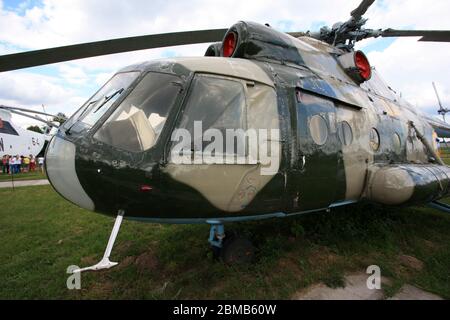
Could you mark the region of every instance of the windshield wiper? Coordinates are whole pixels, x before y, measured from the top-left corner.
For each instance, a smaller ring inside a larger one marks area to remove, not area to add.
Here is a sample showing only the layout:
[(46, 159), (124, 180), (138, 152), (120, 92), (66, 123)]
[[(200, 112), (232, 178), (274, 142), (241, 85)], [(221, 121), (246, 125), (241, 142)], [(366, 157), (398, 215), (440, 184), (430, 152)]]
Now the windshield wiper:
[(77, 119), (79, 119), (86, 113), (89, 108), (90, 105), (97, 103), (100, 99), (96, 99), (98, 100), (94, 100), (88, 103), (84, 109), (78, 117)]
[[(65, 132), (68, 136), (69, 134), (70, 136), (71, 130), (74, 126), (85, 114), (91, 105), (97, 103), (103, 98), (99, 98), (88, 103), (80, 115), (74, 122)], [(103, 97), (104, 101), (97, 107), (95, 111), (91, 113), (95, 113), (99, 110), (108, 102), (115, 96), (118, 94), (121, 94), (124, 90), (124, 88), (122, 88), (117, 90), (112, 94), (109, 97), (105, 96)]]
[(124, 90), (124, 88), (121, 88), (116, 91), (108, 97), (105, 96), (105, 100), (99, 105), (93, 113), (96, 113), (98, 111), (108, 102), (114, 97), (118, 94), (121, 94)]

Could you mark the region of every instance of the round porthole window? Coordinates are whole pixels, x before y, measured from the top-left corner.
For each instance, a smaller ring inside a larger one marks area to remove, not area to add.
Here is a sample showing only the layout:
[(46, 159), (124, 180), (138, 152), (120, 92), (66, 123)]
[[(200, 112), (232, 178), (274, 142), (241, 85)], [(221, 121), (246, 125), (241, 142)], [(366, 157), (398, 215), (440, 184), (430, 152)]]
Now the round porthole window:
[(373, 128), (372, 128), (370, 132), (370, 145), (373, 151), (378, 151), (380, 146), (380, 137), (378, 132), (377, 129)]
[(322, 116), (318, 115), (314, 115), (311, 119), (309, 125), (311, 136), (314, 142), (318, 145), (323, 145), (326, 143), (328, 136), (328, 129), (327, 124), (325, 120)]
[(342, 122), (341, 122), (338, 128), (338, 135), (340, 140), (343, 145), (348, 146), (352, 144), (353, 140), (353, 134), (352, 129), (349, 123), (345, 121), (344, 121)]

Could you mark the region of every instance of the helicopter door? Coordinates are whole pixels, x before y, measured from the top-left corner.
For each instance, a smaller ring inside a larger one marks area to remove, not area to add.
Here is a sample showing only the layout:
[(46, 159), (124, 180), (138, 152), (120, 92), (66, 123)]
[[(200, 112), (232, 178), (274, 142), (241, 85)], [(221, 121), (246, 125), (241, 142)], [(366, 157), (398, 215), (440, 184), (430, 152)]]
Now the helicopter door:
[(339, 173), (338, 166), (338, 154), (340, 151), (340, 144), (337, 137), (336, 120), (336, 109), (334, 104), (331, 100), (317, 95), (313, 95), (297, 89), (296, 94), (296, 101), (294, 117), (296, 121), (296, 156), (294, 159), (292, 176), (289, 186), (290, 192), (293, 196), (293, 200), (292, 211), (296, 212), (326, 208), (335, 201)]
[[(262, 127), (267, 131), (279, 128), (276, 94), (272, 87), (249, 81), (219, 76), (198, 74), (194, 79), (179, 124), (173, 132), (168, 164), (164, 169), (174, 181), (189, 187), (188, 193), (182, 196), (193, 199), (197, 193), (217, 210), (228, 212), (239, 212), (245, 210), (261, 209), (269, 211), (279, 206), (283, 192), (284, 177), (279, 173), (281, 148), (279, 136), (274, 138), (276, 147), (272, 147), (272, 141), (264, 142), (252, 139), (252, 132), (257, 134)], [(270, 143), (269, 152), (279, 156), (269, 166), (254, 151), (266, 146)], [(252, 201), (259, 196), (260, 201)]]

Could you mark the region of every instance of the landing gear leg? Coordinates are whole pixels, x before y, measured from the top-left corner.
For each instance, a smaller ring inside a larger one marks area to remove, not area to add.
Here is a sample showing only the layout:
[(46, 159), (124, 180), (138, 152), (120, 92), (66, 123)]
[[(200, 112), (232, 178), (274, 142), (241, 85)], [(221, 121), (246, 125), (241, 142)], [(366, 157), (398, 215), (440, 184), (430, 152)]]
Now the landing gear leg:
[(116, 218), (115, 223), (110, 236), (104, 255), (100, 262), (95, 265), (88, 267), (74, 270), (73, 273), (78, 273), (86, 271), (96, 271), (110, 268), (115, 266), (119, 263), (115, 262), (111, 262), (109, 259), (112, 249), (119, 231), (123, 218), (124, 214), (124, 210), (119, 210), (118, 214)]
[(250, 241), (231, 232), (226, 232), (223, 224), (219, 221), (207, 221), (211, 226), (210, 231), (209, 242), (212, 248), (214, 258), (221, 258), (224, 263), (229, 265), (234, 264), (242, 264), (249, 263), (253, 260), (255, 249)]
[(213, 254), (214, 259), (219, 259), (220, 257), (221, 250), (223, 246), (224, 240), (226, 236), (225, 234), (224, 225), (219, 221), (207, 221), (210, 225), (210, 233), (208, 241), (210, 243)]

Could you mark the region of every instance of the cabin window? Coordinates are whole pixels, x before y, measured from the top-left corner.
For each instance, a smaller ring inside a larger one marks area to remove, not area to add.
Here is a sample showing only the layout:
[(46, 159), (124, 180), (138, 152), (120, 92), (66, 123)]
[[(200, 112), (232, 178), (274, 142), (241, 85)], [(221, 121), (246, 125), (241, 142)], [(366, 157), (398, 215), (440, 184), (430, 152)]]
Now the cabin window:
[[(193, 157), (193, 153), (202, 153), (208, 150), (212, 156), (225, 155), (229, 155), (246, 156), (246, 151), (244, 142), (239, 140), (245, 139), (245, 135), (239, 134), (239, 129), (246, 130), (246, 96), (243, 81), (236, 80), (229, 78), (202, 74), (196, 76), (193, 81), (186, 105), (180, 122), (176, 129), (185, 129), (188, 133), (189, 139), (184, 139), (178, 143), (174, 141), (178, 149), (182, 150), (184, 157), (187, 149)], [(231, 131), (237, 134), (234, 136), (230, 135)], [(175, 130), (173, 135), (177, 136), (177, 131)]]
[(393, 136), (392, 144), (393, 146), (393, 151), (394, 149), (395, 153), (400, 154), (401, 152), (402, 143), (401, 142), (401, 138), (400, 136), (396, 131)]
[(338, 129), (338, 135), (341, 142), (344, 146), (348, 146), (352, 144), (353, 140), (353, 134), (352, 129), (350, 125), (347, 121), (343, 121), (339, 124)]
[(313, 140), (317, 145), (321, 146), (325, 144), (327, 140), (328, 136), (328, 127), (325, 119), (320, 115), (315, 115), (310, 119), (309, 123), (309, 127), (311, 136)]
[(133, 152), (139, 152), (147, 150), (154, 146), (158, 140), (164, 126), (169, 113), (174, 104), (179, 94), (181, 86), (181, 80), (177, 76), (166, 74), (152, 72), (147, 74), (135, 88), (117, 108), (104, 124), (99, 129), (94, 137), (99, 140), (118, 148)]
[(373, 151), (378, 151), (380, 147), (380, 137), (377, 129), (376, 128), (372, 128), (370, 132), (369, 141), (371, 147)]

